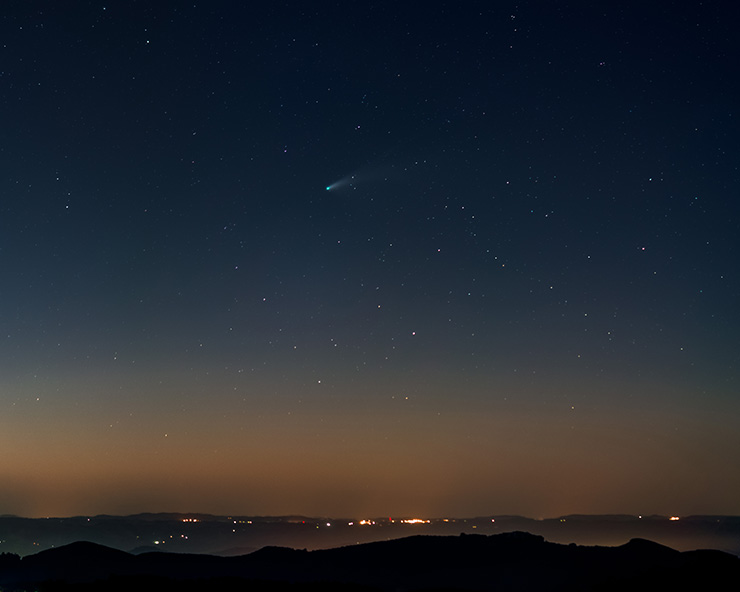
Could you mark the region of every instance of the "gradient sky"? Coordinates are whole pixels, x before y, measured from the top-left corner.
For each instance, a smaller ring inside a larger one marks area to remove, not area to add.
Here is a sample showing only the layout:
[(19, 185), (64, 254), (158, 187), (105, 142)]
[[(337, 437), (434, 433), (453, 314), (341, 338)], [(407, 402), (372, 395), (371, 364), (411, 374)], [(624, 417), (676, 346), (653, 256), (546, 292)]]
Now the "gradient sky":
[(0, 512), (34, 516), (181, 510), (227, 514), (436, 515), (521, 514), (537, 518), (572, 513), (740, 514), (740, 180), (737, 9), (734, 3), (540, 2), (150, 2), (3, 2), (0, 18)]

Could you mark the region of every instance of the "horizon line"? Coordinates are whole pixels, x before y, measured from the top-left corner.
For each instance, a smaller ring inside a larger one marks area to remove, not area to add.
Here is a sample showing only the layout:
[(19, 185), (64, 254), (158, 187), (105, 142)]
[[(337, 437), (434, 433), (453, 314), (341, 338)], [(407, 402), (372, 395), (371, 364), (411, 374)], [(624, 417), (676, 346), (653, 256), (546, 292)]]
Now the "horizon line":
[(453, 515), (427, 516), (413, 514), (379, 515), (361, 514), (354, 516), (321, 514), (323, 515), (291, 514), (216, 514), (208, 512), (153, 511), (144, 511), (127, 514), (116, 514), (112, 513), (30, 516), (11, 513), (0, 514), (0, 518), (18, 518), (32, 520), (67, 519), (84, 518), (88, 519), (105, 517), (120, 518), (132, 518), (142, 516), (200, 516), (220, 519), (244, 518), (259, 519), (302, 519), (323, 521), (327, 519), (336, 520), (371, 518), (375, 520), (392, 521), (419, 518), (431, 521), (442, 521), (449, 520), (458, 521), (490, 519), (522, 519), (536, 521), (559, 520), (570, 518), (624, 518), (645, 519), (663, 519), (676, 521), (680, 519), (699, 518), (740, 518), (740, 514), (654, 514), (604, 513), (591, 514), (583, 513), (573, 513), (542, 517), (533, 517), (520, 514), (483, 514), (472, 516), (457, 516)]

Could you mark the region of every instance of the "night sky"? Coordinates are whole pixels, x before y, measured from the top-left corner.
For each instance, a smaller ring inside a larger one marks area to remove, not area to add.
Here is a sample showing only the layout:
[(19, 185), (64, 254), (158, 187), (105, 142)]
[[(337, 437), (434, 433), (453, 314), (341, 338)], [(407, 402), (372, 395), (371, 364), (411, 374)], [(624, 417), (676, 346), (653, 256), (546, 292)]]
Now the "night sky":
[(2, 2), (0, 25), (0, 512), (34, 516), (157, 511), (348, 516), (521, 514), (535, 518), (577, 513), (740, 514), (740, 119), (738, 9), (734, 2), (162, 2)]

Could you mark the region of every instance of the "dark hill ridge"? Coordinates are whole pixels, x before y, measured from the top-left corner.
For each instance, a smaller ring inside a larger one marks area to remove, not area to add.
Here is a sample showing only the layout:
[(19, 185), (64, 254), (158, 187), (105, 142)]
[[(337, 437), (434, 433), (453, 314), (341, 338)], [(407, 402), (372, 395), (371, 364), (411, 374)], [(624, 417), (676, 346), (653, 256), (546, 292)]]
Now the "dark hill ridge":
[(333, 590), (356, 590), (362, 587), (378, 590), (567, 590), (651, 590), (673, 588), (711, 589), (723, 582), (740, 580), (740, 558), (718, 551), (696, 551), (680, 552), (647, 540), (635, 539), (620, 547), (588, 547), (550, 543), (542, 537), (522, 532), (513, 532), (497, 535), (421, 536), (315, 551), (268, 547), (248, 555), (228, 557), (154, 552), (134, 555), (92, 543), (80, 542), (14, 560), (6, 555), (0, 565), (0, 587), (4, 590), (25, 590), (37, 587), (47, 590), (119, 590), (127, 587), (169, 589), (209, 589), (213, 585), (222, 590), (248, 589), (253, 590), (312, 589), (332, 583)]
[(139, 554), (149, 549), (174, 553), (190, 553), (231, 556), (243, 555), (266, 546), (279, 546), (310, 549), (327, 549), (376, 541), (384, 541), (418, 534), (448, 536), (462, 533), (491, 535), (515, 531), (524, 531), (544, 536), (547, 541), (593, 546), (618, 546), (634, 538), (648, 539), (681, 551), (706, 548), (719, 549), (740, 556), (740, 517), (724, 516), (687, 516), (675, 521), (666, 516), (589, 516), (577, 515), (537, 520), (513, 516), (484, 516), (472, 518), (433, 518), (428, 522), (411, 524), (397, 518), (375, 518), (369, 527), (355, 518), (346, 519), (336, 518), (219, 516), (169, 513), (126, 516), (102, 516), (59, 518), (0, 518), (0, 551), (24, 556), (83, 540)]

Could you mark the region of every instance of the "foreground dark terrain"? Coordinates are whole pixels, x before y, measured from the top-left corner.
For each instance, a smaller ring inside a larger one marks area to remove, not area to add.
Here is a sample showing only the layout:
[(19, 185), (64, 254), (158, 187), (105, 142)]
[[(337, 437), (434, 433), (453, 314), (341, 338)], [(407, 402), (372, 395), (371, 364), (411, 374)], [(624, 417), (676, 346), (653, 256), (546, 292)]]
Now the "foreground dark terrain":
[(8, 554), (0, 555), (0, 588), (5, 591), (128, 590), (243, 590), (264, 591), (293, 590), (602, 590), (716, 589), (740, 579), (740, 558), (720, 551), (701, 550), (680, 552), (643, 539), (636, 539), (617, 547), (590, 547), (549, 543), (542, 537), (522, 532), (512, 532), (497, 535), (421, 536), (314, 551), (267, 547), (251, 554), (233, 557), (155, 552), (135, 555), (88, 542), (79, 542), (24, 557)]

